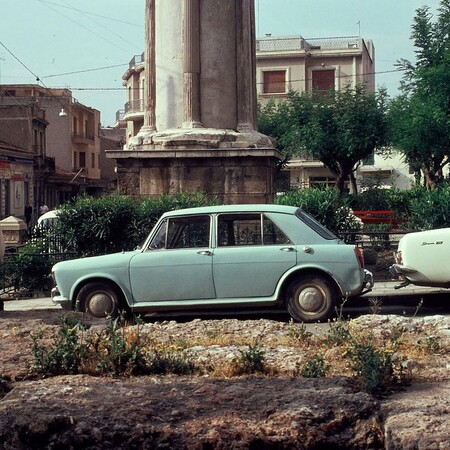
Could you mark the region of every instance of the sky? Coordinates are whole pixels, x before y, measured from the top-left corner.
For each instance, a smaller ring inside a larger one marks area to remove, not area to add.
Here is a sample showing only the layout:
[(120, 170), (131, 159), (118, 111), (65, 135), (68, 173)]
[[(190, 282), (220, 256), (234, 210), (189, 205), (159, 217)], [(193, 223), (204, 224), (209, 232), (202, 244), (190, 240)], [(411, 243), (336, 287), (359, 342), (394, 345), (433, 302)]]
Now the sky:
[[(80, 102), (101, 112), (101, 126), (113, 126), (115, 122), (115, 112), (125, 107), (126, 93), (122, 83), (122, 77), (134, 55), (140, 55), (144, 50), (144, 24), (145, 0), (0, 0), (0, 84), (37, 83), (50, 88), (64, 87), (72, 90), (72, 95)], [(411, 28), (417, 8), (427, 5), (435, 17), (440, 0), (255, 0), (257, 38), (270, 33), (274, 36), (300, 35), (307, 39), (314, 38), (357, 36), (373, 41), (375, 48), (376, 87), (386, 87), (390, 96), (397, 96), (401, 75), (395, 68), (395, 62), (401, 58), (415, 61), (414, 48), (411, 39)]]

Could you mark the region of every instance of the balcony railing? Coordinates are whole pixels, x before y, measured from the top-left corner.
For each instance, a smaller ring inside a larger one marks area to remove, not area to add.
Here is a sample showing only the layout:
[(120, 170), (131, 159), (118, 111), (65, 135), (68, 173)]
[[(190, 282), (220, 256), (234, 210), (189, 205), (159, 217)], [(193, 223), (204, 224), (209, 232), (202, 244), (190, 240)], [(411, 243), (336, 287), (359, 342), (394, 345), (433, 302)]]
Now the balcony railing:
[(272, 52), (295, 51), (299, 51), (303, 50), (307, 51), (316, 50), (332, 50), (355, 49), (360, 49), (360, 38), (357, 36), (320, 38), (310, 38), (306, 39), (300, 36), (295, 37), (288, 37), (274, 38), (270, 37), (262, 38), (257, 40), (257, 52)]
[(142, 113), (144, 112), (144, 102), (143, 98), (138, 100), (134, 100), (130, 101), (125, 104), (124, 114), (127, 115), (127, 114)]
[(140, 55), (136, 55), (130, 60), (129, 65), (129, 69), (132, 69), (136, 67), (137, 65), (142, 64), (145, 62), (144, 52)]
[(119, 122), (124, 120), (125, 114), (125, 110), (123, 109), (116, 111), (116, 122)]

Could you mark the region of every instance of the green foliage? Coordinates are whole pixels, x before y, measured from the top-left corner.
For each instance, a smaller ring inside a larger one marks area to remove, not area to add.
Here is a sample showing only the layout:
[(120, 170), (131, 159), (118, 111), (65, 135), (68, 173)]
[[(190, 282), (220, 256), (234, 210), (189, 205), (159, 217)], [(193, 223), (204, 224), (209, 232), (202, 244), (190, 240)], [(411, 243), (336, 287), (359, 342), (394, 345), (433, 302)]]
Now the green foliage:
[(336, 186), (339, 192), (343, 193), (344, 183), (355, 171), (359, 161), (384, 146), (386, 132), (385, 105), (386, 93), (382, 90), (376, 94), (368, 93), (364, 85), (360, 84), (353, 88), (349, 86), (339, 92), (331, 91), (327, 93), (289, 92), (287, 100), (277, 104), (273, 102), (260, 109), (259, 118), (259, 129), (277, 139), (278, 145), (287, 160), (296, 155), (307, 154), (319, 159), (336, 177)]
[(326, 363), (322, 356), (318, 355), (307, 361), (307, 362), (303, 367), (301, 371), (301, 375), (306, 378), (320, 378), (325, 377), (328, 371), (329, 367)]
[(125, 332), (125, 328), (120, 326), (122, 319), (120, 316), (113, 320), (109, 320), (108, 327), (100, 332), (95, 339), (89, 341), (90, 346), (95, 348), (95, 353), (98, 357), (99, 361), (96, 366), (96, 371), (101, 374), (106, 374), (112, 376), (118, 376), (124, 374), (128, 374), (133, 375), (146, 373), (147, 365), (144, 353), (144, 344), (141, 339), (139, 331), (140, 321), (138, 324), (138, 330), (131, 340)]
[(78, 374), (83, 364), (83, 360), (87, 357), (88, 349), (87, 345), (80, 340), (79, 332), (86, 328), (81, 324), (76, 322), (63, 315), (60, 320), (60, 327), (57, 335), (54, 339), (53, 344), (48, 347), (40, 343), (43, 338), (43, 333), (40, 331), (31, 335), (33, 343), (32, 352), (34, 359), (30, 367), (30, 373), (45, 377), (67, 374)]
[(148, 367), (148, 373), (153, 374), (164, 374), (187, 375), (195, 373), (197, 369), (193, 363), (187, 359), (185, 355), (177, 349), (170, 348), (165, 350), (160, 349), (153, 352), (150, 359), (150, 363)]
[(214, 204), (214, 200), (209, 200), (202, 194), (180, 194), (172, 196), (164, 196), (154, 199), (145, 199), (138, 201), (125, 196), (116, 195), (97, 198), (88, 197), (77, 198), (73, 203), (66, 204), (61, 206), (57, 224), (58, 232), (62, 234), (63, 248), (71, 249), (82, 255), (98, 255), (123, 251), (132, 250), (142, 243), (160, 216), (165, 212), (176, 209)]
[(308, 331), (306, 325), (303, 323), (299, 324), (294, 322), (293, 319), (290, 319), (288, 333), (291, 338), (296, 341), (301, 342), (307, 342), (311, 339), (312, 335), (312, 333)]
[(62, 315), (60, 327), (57, 334), (50, 345), (41, 344), (45, 337), (42, 331), (32, 335), (33, 344), (32, 351), (34, 359), (29, 367), (30, 374), (45, 377), (67, 374), (87, 373), (92, 375), (127, 376), (143, 374), (193, 374), (197, 368), (177, 348), (152, 346), (150, 342), (141, 335), (141, 321), (137, 319), (137, 325), (130, 330), (123, 326), (123, 318), (110, 319), (107, 327), (96, 332), (86, 333), (87, 328), (82, 324)]
[(421, 194), (411, 199), (410, 212), (408, 219), (408, 225), (410, 229), (419, 230), (425, 230), (450, 227), (450, 186), (445, 185), (439, 187), (434, 190), (430, 191), (423, 189), (421, 190)]
[(238, 361), (239, 368), (242, 374), (248, 374), (261, 373), (265, 371), (265, 350), (258, 344), (253, 345), (249, 345), (247, 349), (239, 351), (240, 355)]
[(31, 242), (18, 250), (17, 256), (10, 260), (4, 282), (6, 287), (13, 286), (16, 290), (35, 291), (49, 291), (53, 283), (50, 278), (51, 268), (56, 261), (54, 256), (48, 254), (46, 245), (40, 240), (35, 242)]
[(402, 83), (403, 94), (391, 102), (389, 109), (389, 125), (391, 137), (393, 144), (401, 149), (406, 161), (412, 165), (415, 170), (421, 170), (424, 176), (426, 188), (434, 189), (437, 183), (443, 180), (442, 168), (449, 163), (450, 145), (448, 137), (450, 133), (450, 110), (448, 106), (450, 102), (450, 35), (448, 27), (450, 19), (450, 3), (446, 0), (441, 0), (437, 17), (435, 22), (428, 6), (423, 6), (417, 9), (412, 28), (412, 38), (416, 51), (416, 64), (401, 59), (397, 64), (404, 72), (404, 77)]
[(350, 352), (350, 356), (353, 363), (354, 370), (356, 371), (357, 375), (361, 377), (365, 391), (369, 393), (378, 393), (386, 389), (392, 383), (392, 379), (394, 372), (392, 360), (392, 353), (383, 349), (378, 349), (369, 343), (360, 343), (354, 341)]
[(331, 188), (326, 187), (324, 188), (314, 188), (292, 191), (280, 196), (276, 200), (277, 204), (301, 207), (306, 212), (330, 230), (336, 233), (345, 232), (359, 231), (362, 225), (353, 214), (345, 197), (340, 196), (336, 190)]

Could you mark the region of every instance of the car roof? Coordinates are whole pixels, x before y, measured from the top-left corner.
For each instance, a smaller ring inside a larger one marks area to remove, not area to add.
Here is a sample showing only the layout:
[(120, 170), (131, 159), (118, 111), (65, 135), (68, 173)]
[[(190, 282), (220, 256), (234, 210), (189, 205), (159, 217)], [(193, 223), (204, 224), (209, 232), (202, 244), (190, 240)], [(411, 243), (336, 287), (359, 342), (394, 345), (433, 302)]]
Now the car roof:
[(189, 208), (170, 211), (165, 213), (162, 217), (197, 214), (208, 214), (231, 213), (263, 212), (270, 213), (270, 212), (277, 213), (282, 213), (293, 214), (297, 211), (298, 207), (284, 205), (266, 204), (232, 204), (228, 205), (208, 206), (201, 207)]
[(39, 224), (43, 221), (49, 219), (57, 219), (58, 217), (58, 211), (56, 210), (51, 210), (47, 212), (38, 217), (37, 223)]

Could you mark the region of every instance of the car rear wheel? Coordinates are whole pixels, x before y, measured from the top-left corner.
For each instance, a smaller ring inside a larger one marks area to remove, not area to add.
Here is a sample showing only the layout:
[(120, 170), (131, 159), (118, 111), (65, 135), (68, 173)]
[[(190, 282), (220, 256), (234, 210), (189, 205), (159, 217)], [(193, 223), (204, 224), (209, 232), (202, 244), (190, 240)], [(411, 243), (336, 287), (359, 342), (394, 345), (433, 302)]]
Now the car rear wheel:
[(117, 290), (107, 283), (97, 282), (86, 284), (82, 289), (81, 289), (77, 297), (77, 301), (80, 306), (80, 311), (86, 312), (94, 317), (103, 318), (107, 317), (116, 318), (118, 315), (120, 305), (121, 307), (120, 297), (117, 292)]
[(304, 276), (293, 281), (289, 287), (287, 293), (287, 310), (294, 320), (301, 322), (311, 322), (323, 320), (329, 318), (335, 308), (336, 300), (333, 289), (328, 280), (319, 276)]

